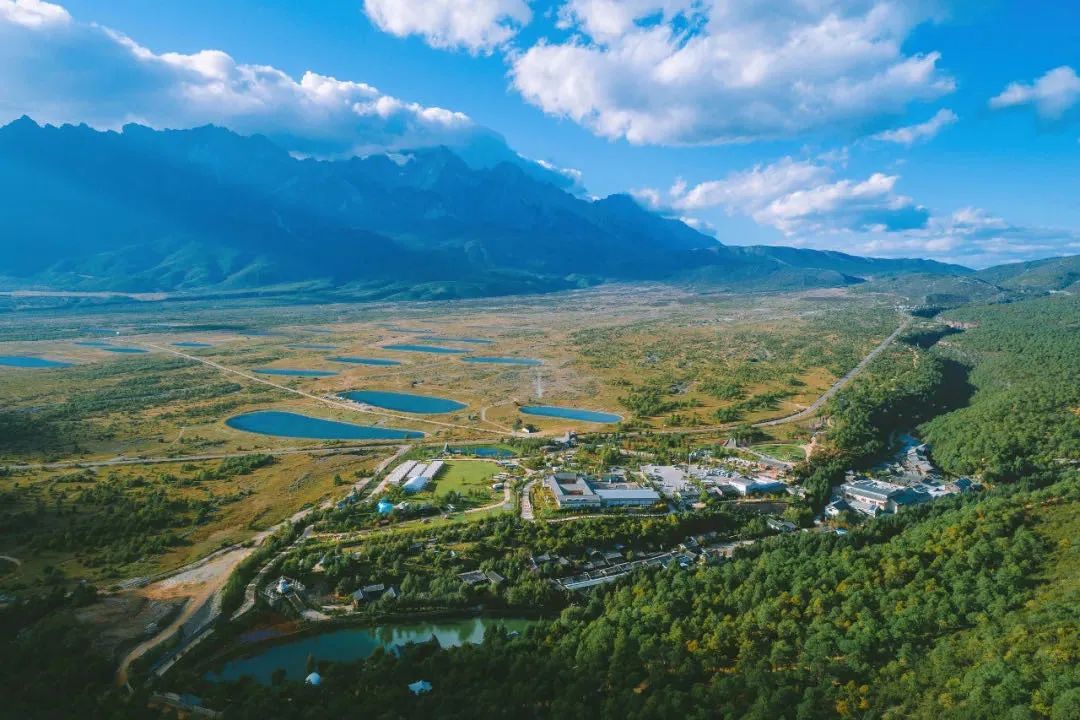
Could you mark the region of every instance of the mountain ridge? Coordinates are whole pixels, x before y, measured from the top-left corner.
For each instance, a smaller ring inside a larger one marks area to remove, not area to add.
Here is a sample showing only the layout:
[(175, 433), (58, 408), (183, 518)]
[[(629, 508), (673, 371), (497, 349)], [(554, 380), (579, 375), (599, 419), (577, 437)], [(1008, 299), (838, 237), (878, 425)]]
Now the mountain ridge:
[(476, 168), (445, 146), (338, 160), (295, 158), (263, 136), (242, 136), (217, 126), (168, 131), (127, 124), (120, 132), (95, 130), (86, 126), (40, 126), (26, 116), (0, 129), (0, 192), (7, 201), (0, 208), (0, 220), (11, 242), (0, 243), (0, 273), (15, 284), (60, 289), (141, 292), (252, 288), (267, 285), (316, 281), (337, 287), (392, 288), (426, 287), (421, 296), (454, 296), (562, 289), (613, 281), (665, 280), (691, 276), (702, 282), (759, 287), (850, 285), (875, 275), (918, 271), (944, 275), (970, 274), (970, 269), (928, 260), (887, 260), (796, 248), (728, 246), (678, 221), (649, 212), (626, 194), (587, 201), (509, 161)]

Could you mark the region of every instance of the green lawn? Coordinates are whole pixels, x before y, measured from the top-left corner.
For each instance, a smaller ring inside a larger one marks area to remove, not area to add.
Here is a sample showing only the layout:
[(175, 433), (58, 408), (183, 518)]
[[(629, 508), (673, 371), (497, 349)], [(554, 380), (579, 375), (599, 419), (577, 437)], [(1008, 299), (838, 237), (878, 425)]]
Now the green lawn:
[(802, 446), (791, 444), (764, 444), (752, 446), (751, 449), (755, 451), (782, 461), (793, 462), (801, 461), (805, 459), (805, 454)]
[(437, 496), (442, 496), (454, 491), (465, 494), (474, 490), (483, 490), (494, 496), (491, 490), (492, 478), (501, 470), (495, 463), (470, 460), (456, 460), (448, 463), (435, 482), (434, 491)]

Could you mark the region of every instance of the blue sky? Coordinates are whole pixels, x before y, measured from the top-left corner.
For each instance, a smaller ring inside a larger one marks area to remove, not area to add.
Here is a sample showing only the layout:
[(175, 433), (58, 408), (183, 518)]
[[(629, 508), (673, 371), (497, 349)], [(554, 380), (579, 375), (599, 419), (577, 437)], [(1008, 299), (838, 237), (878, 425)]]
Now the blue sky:
[(112, 129), (130, 120), (168, 128), (215, 122), (243, 132), (264, 132), (299, 154), (335, 156), (438, 143), (465, 146), (490, 127), (521, 155), (578, 171), (586, 193), (634, 192), (642, 203), (686, 220), (727, 243), (789, 244), (884, 256), (927, 256), (976, 266), (1080, 251), (1080, 5), (1057, 2), (883, 2), (876, 0), (728, 3), (700, 0), (327, 0), (313, 4), (282, 0), (130, 0), (90, 1), (0, 0), (0, 69), (0, 123), (26, 113), (42, 122), (83, 122)]

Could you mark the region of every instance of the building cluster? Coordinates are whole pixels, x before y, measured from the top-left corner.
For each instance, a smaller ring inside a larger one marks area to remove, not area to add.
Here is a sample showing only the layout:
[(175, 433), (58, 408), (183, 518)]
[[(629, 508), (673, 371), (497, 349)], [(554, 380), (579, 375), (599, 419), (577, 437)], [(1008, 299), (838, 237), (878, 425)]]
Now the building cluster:
[(661, 500), (659, 492), (636, 483), (619, 481), (623, 476), (610, 476), (600, 480), (576, 472), (556, 472), (545, 478), (545, 484), (551, 490), (557, 506), (561, 509), (595, 509), (609, 507), (647, 507), (657, 504)]
[(496, 587), (505, 582), (505, 578), (497, 572), (490, 570), (485, 571), (481, 570), (475, 570), (458, 574), (458, 578), (467, 585), (471, 587), (483, 584), (489, 584)]
[(398, 592), (394, 587), (383, 583), (365, 585), (354, 592), (351, 597), (354, 607), (359, 608), (365, 605), (384, 599), (392, 600), (398, 598)]
[(870, 516), (895, 513), (906, 507), (916, 505), (941, 497), (976, 489), (974, 484), (969, 478), (963, 477), (952, 481), (944, 480), (930, 458), (928, 444), (914, 444), (907, 448), (893, 461), (878, 468), (877, 479), (861, 477), (849, 471), (844, 482), (834, 494), (832, 501), (825, 509), (825, 517), (836, 517), (848, 511)]
[(402, 463), (386, 476), (386, 485), (399, 485), (407, 492), (411, 493), (420, 492), (436, 479), (438, 475), (443, 469), (445, 465), (443, 461), (437, 460), (430, 462), (413, 461), (409, 460)]
[(262, 595), (272, 607), (290, 606), (299, 613), (303, 613), (307, 608), (303, 595), (306, 588), (299, 580), (282, 576), (263, 587)]
[[(786, 492), (788, 486), (773, 475), (765, 472), (755, 472), (751, 475), (723, 468), (700, 465), (690, 464), (686, 465), (643, 465), (641, 469), (646, 478), (657, 484), (666, 496), (675, 497), (697, 493), (697, 488), (702, 485), (706, 490), (722, 496), (729, 494), (743, 496)], [(748, 469), (757, 469), (758, 465), (744, 460)]]
[[(636, 553), (632, 559), (627, 559), (620, 547), (610, 551), (588, 550), (588, 561), (578, 566), (577, 573), (553, 580), (560, 587), (569, 591), (583, 590), (613, 581), (637, 569), (649, 567), (665, 567), (673, 564), (685, 569), (698, 564), (713, 564), (731, 556), (738, 547), (751, 544), (752, 540), (717, 542), (718, 534), (714, 531), (697, 536), (688, 536), (673, 550)], [(541, 557), (535, 557), (532, 562), (535, 568), (543, 567), (548, 563), (541, 563)]]
[(906, 507), (920, 504), (937, 498), (970, 490), (972, 486), (970, 479), (962, 478), (947, 484), (935, 481), (921, 482), (906, 486), (867, 478), (853, 479), (840, 486), (840, 497), (834, 499), (825, 509), (826, 516), (835, 517), (846, 511), (852, 511), (869, 516), (896, 513)]

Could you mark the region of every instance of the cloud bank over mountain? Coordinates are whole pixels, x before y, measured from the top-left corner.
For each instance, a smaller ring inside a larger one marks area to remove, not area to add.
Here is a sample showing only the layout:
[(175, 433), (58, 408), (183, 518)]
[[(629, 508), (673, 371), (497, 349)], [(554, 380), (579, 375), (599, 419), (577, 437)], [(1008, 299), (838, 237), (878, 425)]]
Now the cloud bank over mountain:
[(647, 207), (677, 217), (718, 207), (729, 215), (742, 215), (782, 233), (786, 244), (823, 249), (841, 249), (851, 253), (889, 257), (906, 256), (928, 256), (976, 267), (1052, 254), (1080, 252), (1080, 233), (1060, 228), (1015, 225), (978, 208), (966, 207), (946, 215), (937, 215), (898, 189), (902, 177), (896, 174), (874, 173), (864, 178), (837, 178), (842, 168), (821, 158), (810, 160), (787, 157), (773, 163), (763, 164), (691, 186), (680, 180), (665, 192), (655, 188), (637, 189), (634, 195)]
[[(693, 168), (649, 169), (650, 177), (607, 184), (606, 192), (633, 191), (643, 203), (730, 242), (775, 242), (897, 257), (917, 253), (975, 265), (1075, 251), (1077, 234), (1027, 211), (980, 210), (982, 220), (973, 224), (955, 218), (982, 204), (976, 191), (946, 201), (917, 187), (918, 174), (904, 170), (907, 160), (929, 145), (946, 146), (981, 120), (952, 94), (958, 85), (935, 43), (914, 43), (919, 30), (940, 20), (935, 2), (896, 3), (885, 0), (780, 0), (758, 5), (702, 0), (363, 0), (354, 10), (377, 30), (459, 54), (463, 62), (492, 64), (518, 106), (535, 105), (542, 122), (576, 124), (623, 152), (660, 148), (686, 159), (694, 152)], [(43, 0), (0, 0), (0, 125), (26, 113), (44, 124), (85, 123), (97, 129), (117, 129), (130, 122), (157, 128), (188, 128), (212, 123), (245, 134), (263, 134), (298, 157), (333, 159), (447, 145), (474, 167), (489, 168), (508, 161), (563, 189), (584, 195), (583, 171), (521, 157), (498, 132), (481, 125), (450, 100), (430, 105), (388, 93), (361, 79), (344, 79), (312, 69), (293, 75), (273, 65), (240, 62), (222, 48), (183, 53), (150, 47), (116, 29), (76, 17), (61, 5)], [(1080, 105), (1080, 78), (1065, 64), (1028, 79), (992, 85), (1000, 93), (977, 98), (979, 108), (1031, 110), (1043, 129), (1069, 129)], [(762, 148), (756, 157), (712, 168), (696, 158), (749, 147)], [(572, 141), (558, 147), (576, 168), (595, 171)], [(998, 216), (1015, 214), (1037, 224), (1012, 223)], [(984, 116), (1006, 119), (1007, 112), (982, 112)], [(750, 227), (750, 239), (739, 238), (738, 229)]]
[(225, 51), (212, 49), (194, 53), (155, 52), (116, 30), (73, 18), (63, 7), (40, 0), (0, 0), (0, 124), (25, 114), (47, 123), (85, 123), (100, 129), (115, 129), (132, 122), (160, 128), (185, 128), (211, 123), (225, 125), (239, 132), (265, 134), (297, 154), (325, 156), (359, 155), (386, 150), (445, 144), (456, 147), (499, 136), (481, 127), (462, 112), (418, 104), (389, 95), (366, 83), (344, 80), (309, 71), (298, 78), (272, 66), (239, 63)]

